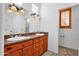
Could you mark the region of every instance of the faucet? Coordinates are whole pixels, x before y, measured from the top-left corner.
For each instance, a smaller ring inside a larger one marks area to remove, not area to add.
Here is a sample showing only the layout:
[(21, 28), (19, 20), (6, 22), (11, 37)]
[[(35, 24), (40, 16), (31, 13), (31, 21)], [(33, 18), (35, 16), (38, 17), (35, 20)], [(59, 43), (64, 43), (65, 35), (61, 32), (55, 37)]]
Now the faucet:
[(10, 36), (12, 39), (13, 36), (12, 31), (10, 31)]

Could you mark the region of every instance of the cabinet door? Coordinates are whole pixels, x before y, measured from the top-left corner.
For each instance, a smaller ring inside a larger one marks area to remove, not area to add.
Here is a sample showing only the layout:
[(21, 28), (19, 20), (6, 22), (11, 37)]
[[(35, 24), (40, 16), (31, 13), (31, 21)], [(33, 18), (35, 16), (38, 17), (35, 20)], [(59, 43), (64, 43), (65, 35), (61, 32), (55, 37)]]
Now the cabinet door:
[(38, 48), (40, 47), (35, 47), (34, 50), (34, 56), (38, 56), (39, 55), (39, 51)]
[(39, 54), (39, 42), (38, 42), (34, 44), (34, 56), (38, 56)]
[(18, 50), (13, 52), (12, 52), (5, 55), (6, 56), (21, 56), (22, 54), (22, 50)]
[(40, 39), (39, 46), (39, 55), (42, 55), (43, 53), (43, 39)]
[(33, 45), (29, 45), (31, 46), (28, 46), (24, 48), (23, 49), (23, 56), (33, 56)]
[(43, 53), (43, 47), (44, 46), (40, 45), (39, 46), (40, 51), (39, 49), (39, 55), (42, 55)]
[(48, 38), (46, 37), (42, 40), (44, 40), (44, 52), (47, 51), (48, 47)]
[(47, 51), (48, 45), (48, 43), (46, 42), (44, 42), (44, 46), (43, 49), (44, 47), (44, 52)]

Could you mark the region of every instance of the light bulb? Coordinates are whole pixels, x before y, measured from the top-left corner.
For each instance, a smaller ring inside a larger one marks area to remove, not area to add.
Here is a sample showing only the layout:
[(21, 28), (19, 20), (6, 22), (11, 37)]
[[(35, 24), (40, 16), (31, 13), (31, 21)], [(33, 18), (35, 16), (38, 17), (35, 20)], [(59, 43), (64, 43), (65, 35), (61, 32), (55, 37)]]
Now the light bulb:
[(16, 11), (17, 11), (17, 8), (13, 5), (12, 7), (11, 5), (11, 10)]
[(38, 19), (40, 19), (40, 16), (37, 16)]
[(30, 22), (29, 18), (28, 20), (27, 18), (27, 22)]
[(21, 13), (24, 13), (24, 10), (20, 10)]
[(16, 12), (17, 15), (19, 15), (19, 12)]
[(12, 10), (10, 9), (6, 10), (10, 13), (12, 13)]

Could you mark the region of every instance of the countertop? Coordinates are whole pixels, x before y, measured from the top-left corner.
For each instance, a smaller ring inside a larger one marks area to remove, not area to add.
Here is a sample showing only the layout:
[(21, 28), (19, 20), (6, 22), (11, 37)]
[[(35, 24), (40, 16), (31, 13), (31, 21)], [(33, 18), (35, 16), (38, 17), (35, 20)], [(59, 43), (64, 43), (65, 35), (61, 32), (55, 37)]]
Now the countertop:
[(31, 37), (27, 39), (24, 39), (16, 41), (12, 41), (4, 40), (4, 46), (6, 46), (14, 44), (25, 41), (31, 40), (35, 38), (36, 38), (47, 35), (49, 34), (39, 35), (35, 35), (31, 34), (33, 35), (27, 35)]

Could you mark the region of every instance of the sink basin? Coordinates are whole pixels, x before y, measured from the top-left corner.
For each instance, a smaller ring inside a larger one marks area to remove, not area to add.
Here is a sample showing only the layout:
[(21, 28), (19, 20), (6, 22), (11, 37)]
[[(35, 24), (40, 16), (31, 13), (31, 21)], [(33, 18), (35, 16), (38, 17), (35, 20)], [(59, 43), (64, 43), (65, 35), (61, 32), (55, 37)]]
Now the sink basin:
[(34, 35), (41, 36), (45, 34), (38, 33)]
[(32, 37), (28, 36), (23, 36), (21, 37), (15, 37), (7, 39), (9, 41), (17, 41), (21, 40), (30, 39)]
[[(9, 38), (8, 37), (7, 41), (17, 41), (26, 40), (32, 38), (32, 36), (23, 36), (19, 37), (15, 36), (17, 37)], [(36, 33), (35, 36), (43, 36), (45, 34), (41, 33)]]

